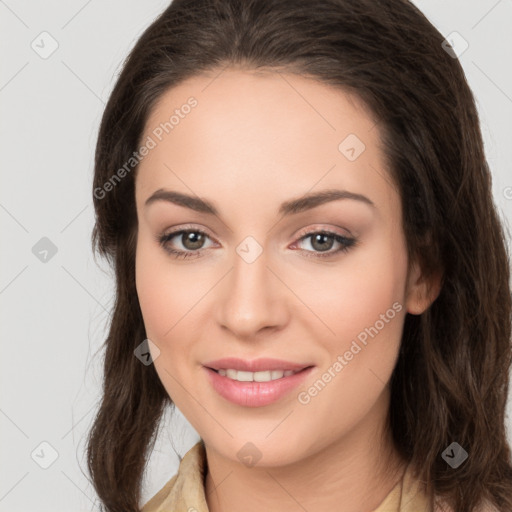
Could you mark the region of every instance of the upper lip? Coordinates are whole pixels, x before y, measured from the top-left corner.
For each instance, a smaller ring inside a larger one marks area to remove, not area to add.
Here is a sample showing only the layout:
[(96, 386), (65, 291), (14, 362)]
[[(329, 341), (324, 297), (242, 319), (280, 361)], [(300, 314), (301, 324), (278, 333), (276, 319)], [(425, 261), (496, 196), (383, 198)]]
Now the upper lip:
[(215, 370), (224, 369), (233, 369), (241, 371), (246, 371), (253, 372), (269, 370), (289, 370), (298, 371), (313, 365), (309, 364), (304, 364), (271, 358), (263, 358), (251, 360), (244, 360), (239, 358), (227, 357), (204, 363), (204, 366)]

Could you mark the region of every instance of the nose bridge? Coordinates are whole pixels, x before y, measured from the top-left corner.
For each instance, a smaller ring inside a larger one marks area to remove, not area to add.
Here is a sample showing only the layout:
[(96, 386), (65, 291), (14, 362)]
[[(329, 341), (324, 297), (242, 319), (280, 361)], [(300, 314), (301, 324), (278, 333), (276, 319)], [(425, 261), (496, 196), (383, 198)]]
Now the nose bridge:
[(226, 276), (218, 306), (218, 322), (240, 337), (249, 337), (265, 327), (276, 327), (284, 321), (283, 314), (285, 310), (279, 286), (283, 287), (266, 265), (271, 265), (268, 251), (264, 249), (253, 237), (247, 237), (236, 248), (233, 257), (233, 267), (230, 273)]

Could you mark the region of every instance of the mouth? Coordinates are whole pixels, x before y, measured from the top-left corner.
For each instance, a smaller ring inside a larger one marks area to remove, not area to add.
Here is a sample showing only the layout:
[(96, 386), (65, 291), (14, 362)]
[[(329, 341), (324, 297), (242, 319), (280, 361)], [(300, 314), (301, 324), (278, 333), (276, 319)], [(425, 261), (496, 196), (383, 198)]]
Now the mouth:
[(249, 360), (235, 357), (225, 357), (223, 358), (203, 363), (203, 365), (215, 371), (224, 370), (234, 370), (240, 372), (259, 373), (269, 371), (297, 372), (313, 365), (311, 362), (300, 363), (288, 361), (282, 359), (270, 358), (269, 357)]
[(313, 370), (315, 366), (310, 364), (306, 365), (292, 363), (280, 360), (263, 359), (250, 362), (231, 358), (203, 365), (208, 380), (213, 389), (219, 396), (233, 404), (246, 407), (261, 407), (277, 402), (288, 395), (291, 391), (302, 383)]
[(292, 376), (305, 370), (313, 367), (311, 365), (298, 370), (264, 370), (255, 372), (238, 370), (229, 368), (223, 368), (217, 369), (206, 367), (222, 376), (240, 382), (268, 382)]

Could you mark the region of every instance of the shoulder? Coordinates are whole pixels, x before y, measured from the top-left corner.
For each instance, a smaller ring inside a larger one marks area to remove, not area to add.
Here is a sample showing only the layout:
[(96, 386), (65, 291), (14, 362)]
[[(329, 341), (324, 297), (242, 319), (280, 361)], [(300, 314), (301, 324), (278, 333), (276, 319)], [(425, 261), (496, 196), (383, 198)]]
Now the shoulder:
[(170, 493), (174, 485), (178, 475), (176, 474), (141, 508), (141, 512), (153, 512), (157, 510), (165, 499)]
[[(419, 472), (409, 463), (404, 476), (403, 491), (403, 512), (417, 512), (422, 511), (445, 512), (458, 512), (447, 502), (445, 497), (436, 494), (433, 499), (428, 496), (426, 482), (420, 476)], [(470, 512), (503, 512), (490, 503), (488, 500), (484, 500), (478, 507), (474, 507)]]
[[(435, 500), (434, 512), (457, 512), (453, 508), (449, 506), (446, 502), (439, 498)], [(473, 512), (502, 512), (488, 501), (484, 499), (484, 502), (478, 507), (473, 510)]]
[(178, 471), (141, 509), (142, 512), (160, 512), (166, 510), (188, 510), (192, 505), (199, 512), (208, 511), (205, 498), (204, 483), (204, 478), (206, 463), (206, 458), (204, 444), (201, 439), (187, 452), (180, 462)]

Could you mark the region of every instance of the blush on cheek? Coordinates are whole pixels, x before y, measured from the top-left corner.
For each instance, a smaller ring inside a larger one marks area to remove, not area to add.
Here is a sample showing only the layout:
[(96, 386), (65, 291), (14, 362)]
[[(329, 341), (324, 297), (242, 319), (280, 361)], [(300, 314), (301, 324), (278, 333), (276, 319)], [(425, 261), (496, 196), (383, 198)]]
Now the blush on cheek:
[(386, 286), (372, 294), (368, 291), (366, 295), (360, 292), (351, 304), (349, 311), (343, 311), (338, 317), (335, 330), (340, 333), (334, 347), (331, 341), (331, 364), (338, 360), (345, 367), (350, 366), (351, 372), (356, 368), (366, 374), (369, 368), (383, 380), (387, 379), (394, 366), (400, 345), (403, 323), (403, 306), (391, 296), (390, 286)]
[(136, 281), (137, 294), (147, 334), (150, 332), (158, 339), (164, 339), (164, 335), (172, 326), (174, 322), (171, 313), (173, 310), (173, 306), (169, 299), (168, 293), (165, 286), (162, 286), (158, 279), (155, 279), (154, 270), (151, 266), (140, 266), (143, 270), (137, 273)]

